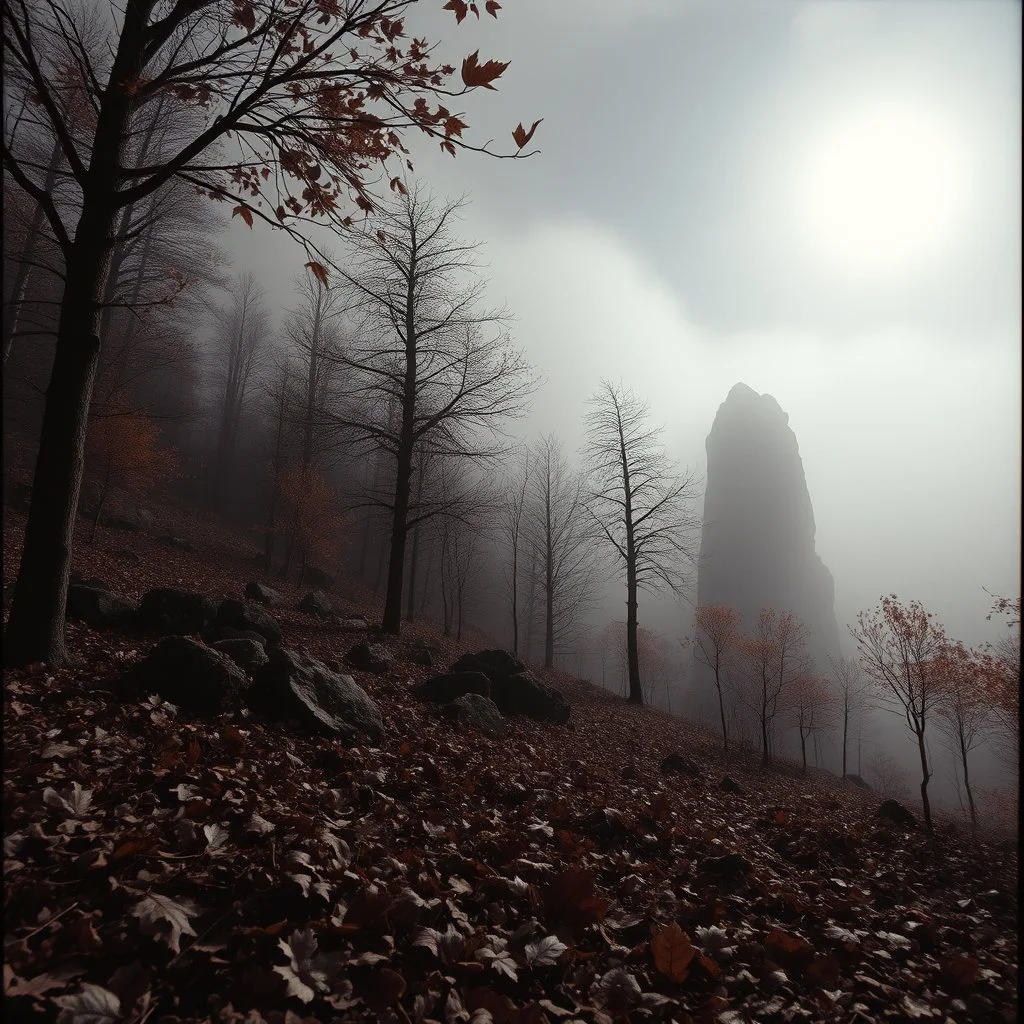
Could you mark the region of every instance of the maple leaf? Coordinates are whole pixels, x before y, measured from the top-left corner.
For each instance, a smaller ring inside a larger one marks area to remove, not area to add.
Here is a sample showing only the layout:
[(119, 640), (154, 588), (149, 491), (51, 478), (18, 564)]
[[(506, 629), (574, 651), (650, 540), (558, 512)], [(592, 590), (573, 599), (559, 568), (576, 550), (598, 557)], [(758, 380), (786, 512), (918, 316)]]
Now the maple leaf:
[(251, 230), (253, 223), (253, 218), (249, 209), (244, 206), (239, 205), (234, 208), (232, 212), (232, 217), (237, 216), (241, 216), (243, 220)]
[(486, 12), (492, 15), (497, 20), (497, 12), (502, 9), (501, 5), (494, 0), (487, 0), (485, 7)]
[(229, 837), (229, 832), (221, 824), (214, 824), (203, 826), (203, 831), (206, 837), (207, 843), (207, 851), (213, 854), (221, 852), (224, 845), (227, 841)]
[(517, 965), (507, 947), (507, 940), (498, 936), (488, 935), (487, 938), (491, 945), (480, 948), (475, 954), (476, 959), (490, 963), (492, 968), (505, 975), (514, 981), (518, 981)]
[(86, 814), (92, 802), (92, 790), (83, 788), (78, 782), (74, 782), (70, 791), (63, 796), (51, 787), (46, 787), (43, 792), (43, 800), (46, 805), (62, 810), (66, 816), (80, 818)]
[(246, 831), (256, 832), (261, 835), (265, 835), (274, 830), (275, 826), (257, 813), (253, 812), (246, 827)]
[(308, 1004), (317, 993), (330, 992), (341, 965), (341, 958), (335, 954), (319, 954), (316, 935), (311, 929), (294, 931), (288, 942), (280, 939), (278, 943), (291, 962), (286, 966), (275, 965), (274, 971), (286, 980), (288, 995), (293, 995)]
[(636, 977), (620, 966), (605, 973), (596, 984), (594, 993), (599, 1001), (617, 1016), (626, 1017), (630, 1008), (641, 998), (642, 991)]
[(553, 935), (549, 935), (534, 943), (526, 944), (524, 954), (528, 963), (532, 966), (551, 966), (557, 963), (560, 956), (568, 947)]
[(479, 64), (479, 52), (478, 50), (464, 59), (461, 72), (463, 81), (467, 88), (483, 87), (489, 89), (495, 88), (491, 83), (502, 75), (510, 63), (490, 60), (483, 64)]
[[(183, 934), (195, 937), (196, 933), (189, 923), (189, 918), (198, 916), (201, 911), (191, 900), (185, 899), (177, 902), (156, 892), (151, 891), (144, 894), (131, 910), (131, 915), (140, 919), (140, 929), (143, 934), (157, 937), (165, 941), (171, 950), (176, 953), (180, 952), (180, 939)], [(126, 890), (139, 895), (139, 891), (126, 886)]]
[(309, 261), (304, 266), (310, 270), (323, 287), (328, 287), (328, 271), (321, 263), (314, 261)]
[(446, 137), (457, 136), (461, 136), (464, 129), (468, 127), (467, 123), (461, 120), (458, 116), (452, 115), (445, 119), (444, 126)]
[(468, 12), (468, 3), (463, 0), (450, 0), (441, 8), (445, 10), (450, 10), (455, 13), (457, 24), (464, 20)]
[(537, 128), (544, 118), (534, 121), (528, 132), (524, 127), (521, 121), (511, 135), (517, 146), (520, 150), (531, 140)]
[(689, 938), (677, 923), (673, 922), (655, 933), (651, 940), (651, 946), (657, 970), (679, 984), (687, 977), (690, 962), (696, 954)]
[(82, 992), (75, 994), (55, 997), (54, 1002), (62, 1009), (57, 1019), (60, 1024), (109, 1024), (121, 1018), (121, 1001), (116, 995), (101, 986), (89, 983), (83, 983)]

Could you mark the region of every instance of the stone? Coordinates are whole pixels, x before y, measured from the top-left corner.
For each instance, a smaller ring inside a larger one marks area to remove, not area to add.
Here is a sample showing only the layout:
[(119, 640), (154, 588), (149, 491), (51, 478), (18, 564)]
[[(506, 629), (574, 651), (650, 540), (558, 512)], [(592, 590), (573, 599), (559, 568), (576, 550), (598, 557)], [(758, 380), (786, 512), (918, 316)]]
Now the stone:
[(365, 632), (369, 630), (369, 625), (365, 618), (361, 616), (337, 616), (334, 620), (341, 630), (352, 632)]
[(564, 696), (552, 687), (539, 681), (530, 672), (524, 671), (496, 679), (491, 677), (491, 698), (504, 715), (522, 714), (535, 720), (563, 724), (569, 721), (570, 707)]
[(372, 743), (379, 743), (384, 734), (383, 723), (377, 706), (350, 676), (332, 672), (323, 662), (277, 645), (268, 651), (268, 664), (255, 672), (253, 686), (249, 692), (250, 705), (256, 710), (278, 720), (297, 718), (307, 727), (325, 735), (336, 736), (353, 743), (367, 740)]
[(254, 630), (243, 630), (225, 626), (214, 625), (203, 632), (202, 639), (210, 646), (225, 640), (249, 640), (254, 641), (265, 647), (267, 642), (264, 636)]
[(276, 590), (260, 582), (252, 581), (246, 584), (244, 591), (244, 597), (247, 601), (271, 607), (281, 606), (284, 602), (283, 596)]
[(447, 703), (470, 693), (486, 697), (490, 697), (491, 687), (490, 680), (481, 672), (449, 672), (426, 680), (414, 686), (411, 691), (412, 695), (419, 699), (439, 703)]
[[(741, 614), (743, 631), (753, 630), (762, 607), (794, 612), (808, 631), (807, 653), (819, 666), (840, 655), (838, 630), (834, 610), (834, 581), (815, 549), (815, 519), (796, 436), (788, 423), (789, 417), (770, 394), (760, 395), (741, 382), (733, 387), (718, 411), (706, 441), (707, 470), (697, 587), (697, 606), (718, 605), (735, 608)], [(695, 659), (692, 678), (697, 689), (711, 694), (714, 686), (711, 670)]]
[(216, 614), (215, 625), (228, 627), (239, 630), (251, 630), (263, 636), (267, 643), (278, 643), (281, 638), (281, 630), (276, 620), (258, 605), (233, 599), (228, 599), (221, 602)]
[(192, 544), (188, 539), (170, 534), (166, 534), (158, 537), (157, 542), (164, 546), (189, 552), (193, 551)]
[(127, 625), (135, 618), (136, 606), (123, 596), (112, 593), (101, 587), (82, 584), (71, 584), (68, 589), (66, 609), (66, 618), (74, 620), (82, 621), (92, 628), (103, 629)]
[(433, 651), (426, 647), (419, 647), (411, 649), (407, 659), (412, 663), (423, 667), (430, 668), (434, 667), (435, 659)]
[(155, 693), (185, 711), (201, 714), (216, 714), (226, 709), (247, 690), (249, 681), (244, 672), (226, 655), (186, 636), (168, 636), (160, 640), (147, 656), (128, 675), (133, 687), (144, 695)]
[(379, 674), (385, 673), (393, 666), (394, 658), (390, 651), (381, 644), (361, 642), (354, 645), (347, 654), (347, 660), (352, 667), (358, 670)]
[(507, 725), (494, 702), (482, 695), (475, 693), (467, 693), (444, 705), (443, 712), (445, 717), (493, 737), (503, 736), (507, 731)]
[(299, 611), (319, 617), (327, 618), (332, 615), (333, 609), (330, 600), (321, 590), (313, 590), (305, 595), (297, 605)]
[(493, 683), (527, 671), (527, 667), (506, 650), (492, 649), (463, 655), (450, 667), (449, 672), (483, 672)]
[(140, 625), (161, 635), (181, 634), (188, 635), (201, 633), (213, 620), (218, 609), (210, 599), (199, 593), (173, 588), (156, 588), (144, 594), (139, 606), (137, 618)]
[(678, 753), (671, 753), (662, 760), (660, 767), (661, 772), (665, 774), (680, 774), (695, 778), (701, 774), (700, 768), (693, 761)]
[(268, 658), (263, 643), (250, 639), (237, 638), (217, 641), (210, 646), (230, 658), (234, 663), (247, 672), (251, 673), (268, 663)]
[(741, 794), (744, 792), (741, 786), (730, 777), (723, 777), (719, 784), (719, 789), (725, 792), (733, 794)]
[(876, 811), (876, 816), (900, 826), (907, 826), (916, 827), (917, 819), (911, 812), (896, 800), (889, 799), (883, 802)]

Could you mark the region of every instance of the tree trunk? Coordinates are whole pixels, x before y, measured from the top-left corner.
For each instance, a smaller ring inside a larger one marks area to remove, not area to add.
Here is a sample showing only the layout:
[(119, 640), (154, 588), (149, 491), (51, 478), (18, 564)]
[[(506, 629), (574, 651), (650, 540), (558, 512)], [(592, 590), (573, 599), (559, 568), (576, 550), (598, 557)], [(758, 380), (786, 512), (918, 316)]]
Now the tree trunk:
[(110, 480), (110, 464), (111, 460), (108, 457), (108, 467), (104, 477), (98, 497), (96, 510), (93, 519), (89, 540), (90, 545), (94, 542), (96, 532), (101, 516), (103, 508), (108, 492)]
[(802, 774), (806, 775), (807, 771), (806, 739), (806, 737), (802, 728), (800, 731), (801, 746), (802, 762)]
[(967, 794), (970, 814), (972, 825), (972, 829), (976, 830), (978, 826), (977, 812), (975, 803), (969, 780), (968, 755), (967, 745), (962, 732), (959, 741), (963, 771), (965, 789)]
[(519, 633), (518, 610), (518, 533), (513, 539), (512, 566), (512, 584), (511, 607), (513, 634), (513, 657), (519, 659)]
[(847, 773), (847, 743), (848, 725), (849, 711), (848, 707), (844, 704), (843, 727), (842, 756), (842, 777), (846, 779)]
[(928, 769), (927, 754), (924, 742), (924, 733), (920, 730), (917, 734), (922, 773), (922, 781), (920, 786), (923, 814), (927, 831), (931, 833), (933, 828), (930, 805), (928, 794), (928, 784), (931, 776)]
[(720, 676), (720, 668), (716, 658), (715, 673), (715, 681), (718, 699), (723, 738), (723, 749), (728, 752), (728, 738), (724, 705)]
[(412, 544), (411, 544), (407, 599), (406, 604), (406, 621), (412, 623), (415, 618), (415, 606), (417, 566), (419, 553), (419, 525), (412, 529)]
[(638, 614), (637, 585), (635, 573), (635, 555), (627, 566), (627, 651), (629, 694), (628, 699), (630, 703), (643, 705), (643, 698), (639, 665), (637, 632), (638, 624)]
[(411, 445), (403, 445), (399, 453), (396, 476), (385, 602), (381, 625), (382, 632), (394, 635), (400, 634), (406, 541), (407, 537), (406, 521), (408, 513), (412, 464)]

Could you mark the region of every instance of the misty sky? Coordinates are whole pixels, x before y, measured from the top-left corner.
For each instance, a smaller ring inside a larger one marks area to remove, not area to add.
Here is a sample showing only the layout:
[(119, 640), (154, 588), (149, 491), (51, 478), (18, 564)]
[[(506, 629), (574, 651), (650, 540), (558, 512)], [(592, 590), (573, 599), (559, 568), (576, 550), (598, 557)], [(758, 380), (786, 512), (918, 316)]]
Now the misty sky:
[[(457, 29), (437, 0), (414, 30), (443, 42), (453, 59), (473, 51), (512, 63), (498, 87), (466, 103), (475, 141), (511, 147), (510, 128), (544, 117), (534, 142), (541, 152), (527, 161), (496, 161), (464, 152), (455, 160), (413, 140), (417, 172), (441, 195), (469, 194), (465, 237), (485, 240), (489, 299), (514, 311), (514, 335), (546, 378), (527, 429), (556, 432), (570, 451), (580, 445), (586, 400), (604, 376), (623, 380), (648, 399), (674, 456), (703, 476), (704, 442), (718, 406), (737, 380), (777, 397), (798, 438), (816, 518), (818, 552), (835, 577), (839, 629), (886, 592), (923, 600), (956, 636), (972, 643), (992, 636), (983, 589), (1020, 594), (1021, 220), (1021, 6), (1010, 2), (741, 2), (737, 0), (507, 0), (499, 22), (469, 19)], [(238, 270), (253, 269), (282, 308), (304, 257), (286, 240), (234, 222), (229, 241)], [(689, 631), (690, 608), (665, 605), (651, 623), (674, 637)]]

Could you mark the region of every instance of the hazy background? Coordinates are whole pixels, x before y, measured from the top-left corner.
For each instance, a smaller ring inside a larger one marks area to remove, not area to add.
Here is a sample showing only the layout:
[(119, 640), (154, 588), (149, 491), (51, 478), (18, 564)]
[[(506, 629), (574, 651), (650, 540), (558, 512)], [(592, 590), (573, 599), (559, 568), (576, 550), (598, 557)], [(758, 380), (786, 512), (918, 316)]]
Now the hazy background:
[[(423, 34), (444, 38), (453, 58), (480, 45), (481, 57), (512, 61), (496, 92), (472, 98), (474, 140), (509, 148), (508, 127), (544, 116), (534, 141), (541, 153), (525, 161), (496, 161), (466, 153), (455, 160), (427, 145), (414, 152), (417, 170), (441, 194), (469, 193), (465, 236), (484, 239), (490, 297), (515, 313), (514, 335), (546, 378), (523, 432), (555, 431), (571, 452), (581, 441), (585, 401), (603, 376), (621, 378), (649, 400), (674, 456), (703, 476), (704, 442), (719, 404), (737, 380), (777, 397), (797, 435), (816, 516), (818, 551), (835, 578), (839, 630), (886, 592), (924, 601), (955, 635), (972, 644), (992, 636), (985, 591), (1020, 592), (1020, 282), (1021, 8), (1016, 2), (867, 3), (619, 2), (612, 0), (514, 0), (499, 20), (469, 18), (455, 31), (446, 12), (424, 11)], [(239, 268), (256, 271), (276, 304), (287, 306), (303, 258), (287, 241), (235, 221), (229, 241)], [(856, 209), (842, 219), (844, 192), (859, 177), (902, 167), (924, 208), (902, 224), (906, 193), (882, 198), (893, 205), (891, 234), (857, 235)], [(895, 113), (895, 153), (878, 146), (843, 151), (845, 128)], [(643, 610), (647, 624), (676, 637), (688, 630), (691, 608), (668, 601)], [(840, 220), (821, 222), (831, 209), (839, 202)]]

